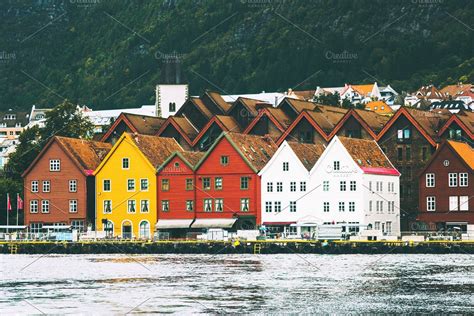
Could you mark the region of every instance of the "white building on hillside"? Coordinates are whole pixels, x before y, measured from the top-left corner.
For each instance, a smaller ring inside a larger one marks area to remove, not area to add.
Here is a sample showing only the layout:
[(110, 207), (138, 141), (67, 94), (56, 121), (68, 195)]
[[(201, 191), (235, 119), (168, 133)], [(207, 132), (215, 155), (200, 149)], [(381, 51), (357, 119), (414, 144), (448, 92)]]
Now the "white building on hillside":
[(313, 214), (314, 210), (308, 196), (310, 189), (308, 182), (309, 178), (309, 171), (324, 151), (324, 145), (307, 144), (284, 141), (268, 163), (260, 172), (261, 180), (261, 202), (262, 222), (268, 229), (271, 232), (279, 233), (288, 232), (290, 225), (295, 224), (301, 220)]
[(359, 232), (363, 235), (375, 236), (380, 239), (384, 236), (400, 236), (399, 181), (400, 174), (385, 155), (375, 141), (341, 137), (336, 136), (331, 141), (322, 155), (311, 170), (308, 187), (313, 189), (309, 194), (309, 198), (304, 198), (302, 208), (310, 208), (312, 211), (311, 215), (319, 220), (319, 224), (338, 224), (344, 226), (345, 232), (355, 234)]

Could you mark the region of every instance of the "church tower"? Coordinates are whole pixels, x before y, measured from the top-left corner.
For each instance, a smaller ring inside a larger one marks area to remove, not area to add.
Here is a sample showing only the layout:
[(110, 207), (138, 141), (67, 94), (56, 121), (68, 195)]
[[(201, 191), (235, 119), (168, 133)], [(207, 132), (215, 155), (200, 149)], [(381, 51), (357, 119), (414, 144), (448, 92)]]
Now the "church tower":
[(156, 85), (156, 99), (155, 103), (156, 109), (156, 116), (166, 118), (175, 114), (185, 102), (188, 97), (188, 84), (185, 84), (181, 73), (181, 66), (179, 58), (175, 57), (176, 58), (169, 58), (163, 59), (163, 66), (162, 64), (160, 83)]

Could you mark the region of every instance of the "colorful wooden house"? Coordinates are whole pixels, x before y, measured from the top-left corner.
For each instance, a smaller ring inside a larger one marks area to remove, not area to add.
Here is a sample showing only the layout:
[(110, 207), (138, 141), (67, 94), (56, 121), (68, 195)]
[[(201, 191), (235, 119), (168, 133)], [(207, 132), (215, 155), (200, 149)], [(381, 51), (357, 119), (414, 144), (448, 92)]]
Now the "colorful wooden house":
[(98, 167), (94, 174), (96, 178), (96, 226), (98, 231), (105, 231), (108, 236), (118, 236), (122, 238), (149, 238), (153, 236), (155, 224), (157, 220), (157, 195), (156, 170), (173, 152), (183, 151), (182, 147), (172, 138), (124, 133)]
[(56, 136), (48, 142), (40, 153), (23, 174), (24, 184), (24, 222), (33, 234), (41, 232), (44, 225), (69, 225), (81, 232), (89, 228), (94, 229), (95, 194), (94, 171), (112, 147), (111, 144)]

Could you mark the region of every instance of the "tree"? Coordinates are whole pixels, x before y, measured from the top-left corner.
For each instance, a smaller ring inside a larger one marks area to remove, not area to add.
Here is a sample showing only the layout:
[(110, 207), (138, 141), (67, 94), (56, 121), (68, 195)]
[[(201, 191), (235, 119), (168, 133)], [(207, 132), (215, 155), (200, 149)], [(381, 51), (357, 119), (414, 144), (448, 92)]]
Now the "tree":
[(318, 96), (316, 96), (315, 100), (317, 103), (325, 105), (340, 106), (340, 97), (338, 92), (333, 93), (335, 94), (328, 93), (330, 94), (322, 94)]
[(76, 138), (92, 138), (94, 125), (86, 118), (82, 114), (78, 109), (77, 106), (67, 100), (64, 101), (46, 114), (46, 118), (45, 127), (40, 132), (42, 141), (47, 142), (52, 136), (62, 136)]

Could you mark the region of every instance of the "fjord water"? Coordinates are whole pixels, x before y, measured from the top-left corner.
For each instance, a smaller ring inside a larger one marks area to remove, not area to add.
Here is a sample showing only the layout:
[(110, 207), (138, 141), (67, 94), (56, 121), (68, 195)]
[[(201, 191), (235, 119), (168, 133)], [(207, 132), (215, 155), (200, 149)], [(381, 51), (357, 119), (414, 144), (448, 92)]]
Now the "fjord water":
[(225, 313), (293, 313), (297, 314), (340, 313), (463, 313), (474, 314), (474, 259), (472, 255), (464, 254), (434, 255), (311, 255), (276, 255), (36, 255), (0, 255), (1, 278), (0, 314), (20, 313), (25, 314), (59, 314), (70, 313), (91, 314), (160, 313), (208, 314)]

